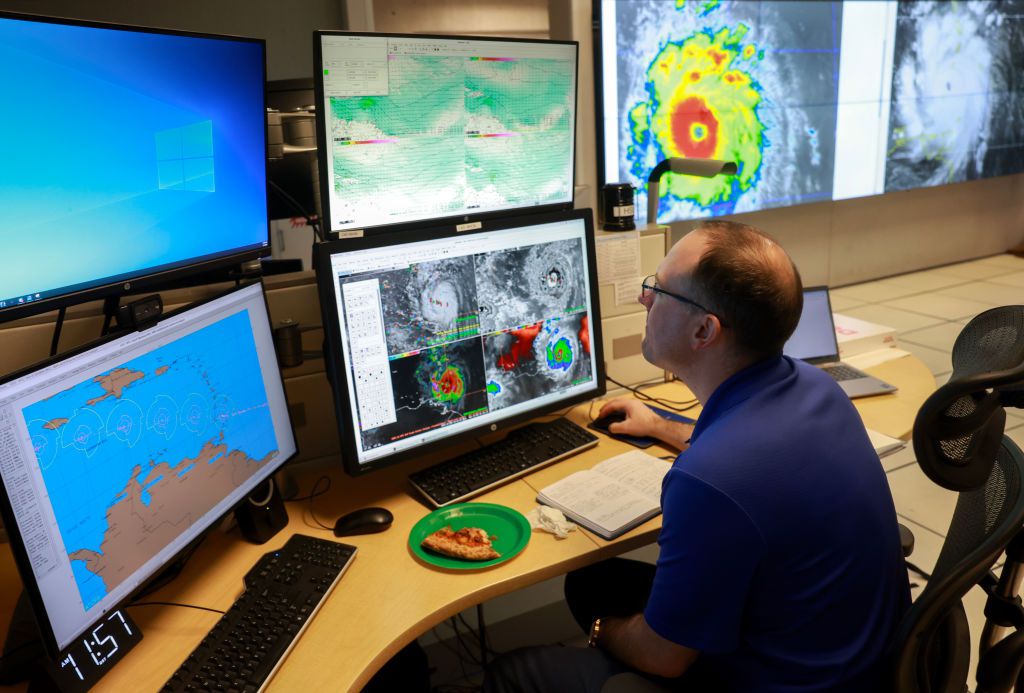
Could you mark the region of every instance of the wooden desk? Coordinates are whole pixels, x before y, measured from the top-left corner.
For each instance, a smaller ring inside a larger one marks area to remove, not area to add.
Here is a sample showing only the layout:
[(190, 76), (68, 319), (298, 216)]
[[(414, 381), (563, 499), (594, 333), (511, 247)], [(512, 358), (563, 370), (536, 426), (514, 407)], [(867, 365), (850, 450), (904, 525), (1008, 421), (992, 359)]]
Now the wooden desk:
[[(359, 690), (394, 653), (430, 628), (467, 607), (654, 541), (661, 524), (657, 517), (610, 543), (581, 529), (564, 540), (536, 531), (523, 553), (507, 563), (479, 571), (454, 574), (422, 565), (407, 548), (407, 537), (414, 523), (429, 511), (410, 491), (405, 479), (411, 468), (404, 465), (359, 478), (346, 477), (337, 469), (330, 470), (332, 489), (312, 504), (320, 520), (330, 525), (338, 515), (365, 505), (384, 505), (396, 515), (392, 528), (381, 534), (343, 539), (360, 549), (355, 561), (273, 679), (271, 690)], [(310, 520), (308, 503), (289, 503), (290, 526), (265, 545), (256, 547), (241, 540), (237, 532), (211, 532), (177, 580), (147, 598), (227, 609), (241, 592), (243, 575), (263, 553), (283, 544), (293, 532), (332, 537)], [(217, 614), (176, 607), (136, 607), (131, 612), (145, 635), (141, 643), (98, 684), (97, 691), (157, 690), (219, 618)], [(906, 357), (869, 370), (899, 387), (899, 393), (855, 401), (868, 426), (893, 436), (904, 436), (910, 429), (918, 406), (934, 388), (933, 376), (915, 357)], [(572, 472), (590, 467), (605, 458), (633, 448), (607, 437), (595, 448), (508, 484), (474, 500), (504, 504), (525, 514), (533, 508), (538, 489)], [(0, 627), (5, 631), (20, 584), (8, 546), (0, 546)], [(680, 401), (690, 395), (680, 383), (669, 383), (649, 389), (648, 393)], [(588, 405), (580, 405), (568, 415), (580, 424), (588, 420)], [(301, 494), (308, 493), (319, 473), (302, 479)], [(672, 454), (670, 450), (653, 447), (652, 454)], [(689, 412), (695, 419), (700, 407)]]

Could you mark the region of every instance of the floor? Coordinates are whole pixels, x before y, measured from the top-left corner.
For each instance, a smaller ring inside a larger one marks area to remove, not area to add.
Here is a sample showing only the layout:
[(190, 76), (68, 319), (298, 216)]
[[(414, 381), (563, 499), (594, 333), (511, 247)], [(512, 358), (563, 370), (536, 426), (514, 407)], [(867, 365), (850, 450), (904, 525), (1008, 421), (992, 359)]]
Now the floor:
[[(973, 316), (995, 306), (1024, 303), (1024, 259), (1005, 254), (835, 289), (831, 293), (833, 311), (896, 328), (899, 347), (913, 353), (925, 363), (935, 376), (937, 385), (947, 382), (951, 371), (951, 350), (956, 337)], [(929, 573), (938, 556), (955, 505), (955, 494), (940, 488), (924, 476), (917, 466), (912, 448), (908, 447), (882, 458), (900, 521), (915, 534), (915, 548), (911, 561)], [(975, 645), (983, 623), (984, 595), (975, 587), (965, 600), (973, 641)], [(1006, 433), (1024, 448), (1024, 410), (1008, 410)], [(442, 690), (453, 684), (455, 689), (472, 688), (479, 680), (479, 668), (471, 673), (438, 682)], [(919, 595), (925, 581), (911, 572), (914, 596)], [(583, 636), (577, 636), (570, 644), (583, 644)], [(972, 655), (972, 680), (976, 657)]]

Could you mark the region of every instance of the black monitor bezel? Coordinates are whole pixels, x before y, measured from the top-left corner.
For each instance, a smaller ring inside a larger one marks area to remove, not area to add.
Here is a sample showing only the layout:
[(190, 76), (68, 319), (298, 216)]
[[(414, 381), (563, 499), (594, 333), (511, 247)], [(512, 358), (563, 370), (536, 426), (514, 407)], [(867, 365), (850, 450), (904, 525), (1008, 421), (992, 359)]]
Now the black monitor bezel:
[[(54, 289), (60, 293), (21, 304), (0, 308), (0, 323), (18, 319), (94, 300), (136, 292), (160, 290), (162, 286), (180, 279), (268, 256), (271, 251), (270, 222), (268, 217), (266, 224), (266, 241), (262, 244), (245, 246), (198, 258), (192, 258), (112, 277), (100, 277), (93, 282)], [(266, 123), (267, 81), (267, 52), (265, 39), (222, 34), (217, 34), (124, 24), (0, 11), (0, 19), (4, 19), (161, 35), (167, 35), (258, 44), (262, 47), (263, 93), (263, 150), (264, 200), (267, 205), (270, 196), (267, 129)]]
[[(464, 35), (422, 34), (328, 30), (318, 30), (313, 33), (314, 86), (316, 121), (318, 172), (320, 181), (320, 209), (324, 232), (333, 236), (362, 232), (373, 234), (421, 227), (425, 222), (437, 225), (478, 222), (512, 215), (539, 214), (573, 209), (575, 202), (575, 185), (577, 169), (579, 118), (579, 42), (564, 40)], [(327, 136), (322, 61), (322, 36), (364, 36), (394, 38), (452, 40), (459, 40), (483, 42), (509, 42), (541, 44), (575, 45), (575, 66), (573, 124), (572, 140), (573, 146), (571, 181), (571, 199), (566, 202), (449, 216), (431, 217), (424, 219), (336, 231), (332, 229), (330, 202), (331, 186), (330, 176), (327, 166)]]
[[(5, 484), (0, 481), (0, 516), (6, 529), (10, 547), (25, 593), (29, 600), (43, 646), (48, 656), (54, 659), (61, 652), (40, 591), (34, 578), (34, 574), (24, 541)], [(131, 334), (136, 334), (144, 330), (136, 330), (111, 334), (9, 374), (0, 377), (0, 386)], [(257, 284), (262, 287), (262, 281), (257, 279), (184, 306), (161, 316), (159, 323)], [(171, 565), (189, 550), (190, 546), (218, 526), (218, 520), (233, 511), (233, 507), (216, 518), (188, 544), (168, 559), (164, 566)], [(295, 451), (290, 455), (281, 459), (263, 475), (254, 487), (273, 475), (298, 454), (298, 444), (291, 421), (290, 412), (286, 410), (289, 426), (293, 431), (292, 437), (295, 443)], [(105, 619), (108, 614), (131, 602), (160, 571), (158, 570), (121, 600), (111, 606), (95, 623)], [(269, 327), (273, 325), (265, 290), (261, 289)], [(282, 383), (281, 387), (284, 392), (284, 383), (278, 367), (274, 369)], [(91, 626), (87, 626), (71, 640), (81, 637)]]
[[(472, 230), (460, 231), (452, 224), (439, 226), (423, 223), (419, 228), (405, 229), (396, 232), (328, 241), (319, 245), (314, 263), (325, 335), (325, 364), (334, 402), (344, 469), (350, 476), (357, 476), (421, 456), (425, 453), (452, 446), (461, 441), (500, 431), (507, 431), (526, 421), (604, 395), (606, 391), (606, 383), (595, 241), (592, 209), (582, 209), (542, 214), (525, 215), (492, 220)], [(575, 220), (584, 220), (584, 243), (588, 266), (591, 305), (588, 321), (592, 329), (591, 358), (597, 384), (595, 388), (498, 421), (474, 426), (438, 440), (360, 464), (358, 460), (357, 434), (351, 423), (355, 418), (348, 395), (349, 373), (343, 358), (340, 318), (336, 309), (335, 278), (331, 268), (331, 255), (340, 252), (390, 246), (427, 240), (469, 236), (512, 228)]]

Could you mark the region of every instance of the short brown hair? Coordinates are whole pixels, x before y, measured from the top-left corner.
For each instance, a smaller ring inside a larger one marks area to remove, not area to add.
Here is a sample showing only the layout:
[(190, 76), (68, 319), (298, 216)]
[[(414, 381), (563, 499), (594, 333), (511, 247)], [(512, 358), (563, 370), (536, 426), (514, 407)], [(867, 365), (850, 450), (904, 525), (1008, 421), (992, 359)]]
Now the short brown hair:
[(801, 315), (803, 303), (802, 283), (797, 267), (772, 237), (757, 228), (736, 222), (717, 220), (703, 223), (698, 229), (706, 240), (706, 248), (690, 279), (690, 290), (734, 332), (737, 345), (752, 356), (762, 358), (781, 354), (784, 345), (796, 328)]

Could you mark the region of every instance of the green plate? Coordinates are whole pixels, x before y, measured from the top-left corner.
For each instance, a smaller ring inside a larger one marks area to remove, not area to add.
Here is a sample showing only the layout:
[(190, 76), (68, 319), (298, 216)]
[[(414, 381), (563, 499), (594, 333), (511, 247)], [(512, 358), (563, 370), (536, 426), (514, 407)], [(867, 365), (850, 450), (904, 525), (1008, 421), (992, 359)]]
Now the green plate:
[[(425, 562), (438, 567), (456, 570), (472, 570), (488, 567), (508, 561), (524, 549), (529, 541), (532, 529), (525, 517), (514, 509), (501, 505), (486, 503), (462, 503), (441, 508), (425, 516), (414, 525), (409, 536), (409, 546), (414, 555)], [(495, 538), (491, 542), (501, 557), (486, 561), (472, 561), (437, 555), (423, 549), (420, 544), (427, 535), (450, 525), (454, 531), (467, 527), (479, 527)]]

